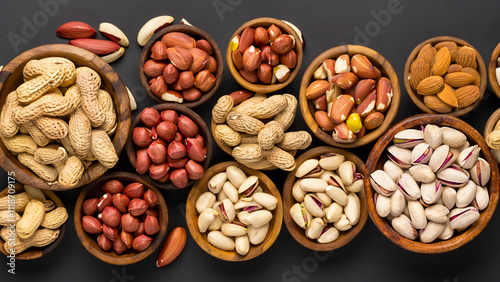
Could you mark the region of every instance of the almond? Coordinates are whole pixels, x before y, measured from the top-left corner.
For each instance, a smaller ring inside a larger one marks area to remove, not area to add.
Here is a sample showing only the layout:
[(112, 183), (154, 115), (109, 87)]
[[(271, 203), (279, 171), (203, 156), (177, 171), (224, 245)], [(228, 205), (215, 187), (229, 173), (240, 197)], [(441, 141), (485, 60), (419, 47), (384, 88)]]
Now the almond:
[(430, 66), (437, 52), (435, 48), (429, 43), (428, 43), (421, 48), (417, 56), (417, 59), (422, 59), (427, 63), (428, 63)]
[(470, 74), (463, 72), (453, 72), (455, 73), (450, 73), (445, 75), (444, 78), (444, 82), (450, 86), (454, 88), (459, 88), (473, 83), (475, 80), (474, 76)]
[(318, 124), (319, 127), (325, 131), (331, 131), (333, 130), (335, 125), (334, 124), (328, 115), (329, 114), (325, 111), (320, 110), (315, 112), (315, 119)]
[(314, 99), (326, 93), (326, 91), (330, 89), (332, 85), (331, 83), (325, 80), (316, 80), (313, 82), (307, 87), (306, 92), (306, 98), (309, 99)]
[(272, 42), (271, 46), (271, 50), (278, 54), (284, 54), (290, 51), (293, 47), (293, 39), (290, 35), (286, 34), (283, 34), (279, 36)]
[(464, 46), (462, 47), (461, 47), (457, 54), (456, 61), (456, 63), (462, 65), (462, 67), (470, 67), (474, 69), (478, 68), (477, 67), (476, 54), (476, 50), (468, 46)]
[(458, 108), (463, 108), (473, 104), (474, 103), (479, 99), (480, 93), (479, 87), (474, 85), (469, 85), (457, 89), (455, 90), (455, 94), (458, 100)]
[(350, 58), (349, 55), (345, 54), (343, 54), (337, 58), (335, 65), (335, 73), (337, 74), (341, 73), (350, 72), (351, 70), (350, 62)]
[(263, 46), (269, 43), (269, 36), (266, 29), (262, 27), (256, 27), (254, 33), (254, 43), (258, 46)]
[(106, 40), (97, 39), (83, 38), (74, 39), (69, 41), (68, 44), (74, 46), (80, 47), (97, 55), (106, 55), (117, 51), (120, 49), (120, 45), (112, 41)]
[(461, 72), (463, 71), (463, 67), (461, 65), (457, 64), (451, 64), (448, 69), (447, 73)]
[(157, 259), (156, 263), (157, 267), (161, 267), (169, 264), (179, 256), (185, 246), (187, 238), (186, 231), (183, 227), (176, 227), (169, 235), (162, 248)]
[(166, 65), (163, 71), (163, 75), (162, 73), (164, 79), (167, 84), (171, 84), (178, 80), (179, 74), (179, 72), (177, 68), (171, 63), (167, 65)]
[(381, 113), (376, 111), (371, 113), (363, 120), (363, 124), (368, 130), (376, 128), (382, 124), (384, 120), (384, 115)]
[[(208, 53), (201, 49), (197, 48), (191, 48), (187, 50), (192, 54), (193, 60), (192, 64), (189, 69), (193, 74), (203, 70), (209, 58), (209, 57)], [(190, 88), (188, 87), (187, 87), (185, 88)]]
[(188, 49), (181, 47), (171, 47), (167, 49), (167, 51), (168, 57), (172, 64), (176, 67), (181, 70), (188, 70), (193, 62), (193, 58), (192, 54), (188, 51)]
[(357, 104), (359, 105), (368, 95), (375, 87), (376, 83), (375, 80), (371, 79), (363, 79), (357, 83), (356, 87), (355, 87), (353, 96), (356, 103)]
[(389, 107), (391, 103), (393, 95), (393, 91), (391, 83), (386, 77), (382, 77), (377, 83), (376, 90), (377, 99), (376, 100), (376, 110), (382, 112), (386, 111)]
[(367, 96), (357, 108), (357, 112), (359, 116), (363, 118), (365, 117), (372, 112), (375, 108), (376, 100), (377, 98), (376, 89), (373, 89)]
[(445, 103), (435, 95), (425, 95), (423, 99), (424, 104), (429, 108), (439, 113), (448, 113), (452, 111), (453, 107)]
[(255, 30), (253, 28), (249, 27), (248, 27), (244, 29), (241, 35), (239, 42), (238, 50), (239, 50), (242, 55), (246, 49), (253, 45), (254, 41), (255, 34)]
[(424, 79), (429, 76), (430, 76), (431, 70), (430, 71), (430, 66), (424, 59), (418, 58), (414, 61), (413, 61), (410, 67), (410, 75), (409, 79), (410, 85), (414, 91), (415, 90), (417, 89), (417, 85)]
[(157, 77), (162, 75), (164, 71), (164, 69), (167, 65), (168, 64), (164, 62), (156, 61), (151, 59), (147, 61), (146, 62), (142, 68), (143, 71), (147, 76), (152, 77)]
[(351, 67), (354, 74), (360, 78), (375, 78), (377, 77), (377, 73), (374, 68), (372, 64), (366, 56), (359, 54), (355, 55), (351, 58)]
[(352, 96), (348, 95), (341, 95), (335, 99), (331, 107), (330, 113), (330, 117), (334, 123), (340, 123), (344, 121), (347, 117), (351, 111), (351, 110), (354, 106), (354, 100)]
[(255, 71), (259, 66), (261, 62), (260, 49), (253, 47), (255, 46), (251, 46), (245, 50), (242, 57), (243, 68), (248, 71)]
[(340, 87), (340, 88), (345, 90), (350, 88), (355, 85), (358, 81), (358, 78), (354, 73), (350, 72), (343, 72), (345, 73), (341, 73), (334, 76), (331, 81)]
[(207, 70), (203, 70), (199, 72), (198, 72), (195, 78), (195, 80), (194, 84), (199, 90), (203, 92), (208, 92), (215, 84), (216, 80), (215, 76), (209, 71)]
[(417, 93), (423, 95), (431, 95), (436, 94), (441, 91), (444, 87), (444, 81), (442, 77), (440, 76), (429, 76), (421, 81), (418, 85), (417, 88)]
[(445, 103), (453, 107), (457, 107), (458, 105), (458, 101), (453, 89), (447, 84), (445, 83), (443, 90), (437, 93), (437, 97), (443, 101)]
[(95, 35), (97, 33), (96, 32), (92, 27), (85, 23), (80, 21), (72, 21), (64, 24), (59, 27), (56, 32), (57, 35), (63, 38), (70, 39), (85, 38), (89, 38)]
[(465, 73), (471, 74), (474, 78), (474, 85), (475, 85), (479, 87), (481, 82), (481, 77), (479, 73), (476, 69), (470, 67), (466, 67), (461, 70)]
[(180, 32), (171, 32), (164, 35), (161, 40), (167, 47), (182, 47), (187, 49), (196, 47), (196, 41), (190, 36), (184, 33)]
[(446, 73), (451, 62), (451, 57), (450, 52), (448, 48), (441, 48), (436, 54), (431, 64), (431, 74), (437, 76), (442, 76)]
[(451, 41), (442, 41), (444, 42), (440, 42), (435, 45), (434, 48), (438, 51), (442, 48), (446, 48), (449, 50), (451, 58), (452, 63), (453, 62), (457, 59), (456, 58), (458, 51), (458, 47), (456, 43)]

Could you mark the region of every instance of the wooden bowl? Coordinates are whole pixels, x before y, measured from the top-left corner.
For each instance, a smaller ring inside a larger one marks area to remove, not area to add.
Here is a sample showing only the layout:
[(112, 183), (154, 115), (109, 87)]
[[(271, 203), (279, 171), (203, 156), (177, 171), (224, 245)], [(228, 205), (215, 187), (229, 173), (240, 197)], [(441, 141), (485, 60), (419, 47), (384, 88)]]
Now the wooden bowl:
[(244, 88), (254, 92), (265, 93), (275, 92), (285, 87), (292, 82), (299, 72), (302, 65), (303, 55), (303, 45), (299, 43), (301, 42), (300, 38), (294, 30), (288, 25), (282, 21), (274, 18), (265, 17), (252, 20), (245, 23), (237, 29), (231, 37), (231, 39), (237, 35), (241, 35), (244, 29), (248, 27), (262, 27), (267, 28), (273, 24), (274, 24), (287, 34), (292, 35), (295, 39), (296, 44), (294, 50), (297, 55), (297, 63), (295, 68), (291, 71), (290, 76), (287, 80), (281, 83), (269, 84), (264, 84), (252, 83), (243, 78), (235, 67), (232, 59), (231, 42), (228, 43), (226, 55), (226, 62), (230, 72), (234, 79)]
[[(186, 218), (188, 227), (191, 235), (196, 242), (204, 251), (213, 256), (222, 260), (231, 261), (247, 261), (260, 255), (270, 248), (278, 236), (281, 229), (283, 217), (283, 208), (281, 196), (274, 183), (266, 175), (259, 171), (248, 168), (234, 161), (230, 161), (217, 164), (211, 167), (206, 171), (204, 176), (192, 188), (186, 203)], [(225, 251), (212, 246), (207, 239), (207, 233), (201, 234), (198, 229), (198, 213), (195, 207), (197, 199), (202, 194), (208, 190), (207, 185), (209, 180), (217, 173), (225, 171), (228, 166), (235, 166), (243, 170), (249, 176), (254, 175), (259, 177), (260, 184), (265, 192), (269, 193), (276, 197), (278, 201), (277, 207), (272, 211), (273, 215), (273, 219), (271, 220), (269, 230), (267, 235), (263, 242), (257, 246), (251, 245), (248, 253), (244, 256), (239, 255), (236, 251)]]
[[(345, 148), (353, 148), (365, 145), (373, 141), (386, 132), (389, 127), (396, 116), (399, 108), (401, 93), (397, 75), (392, 66), (383, 56), (374, 50), (363, 46), (355, 45), (343, 45), (329, 49), (318, 56), (308, 67), (301, 82), (299, 99), (301, 112), (304, 119), (311, 131), (320, 139), (326, 143), (333, 146)], [(362, 137), (357, 139), (351, 143), (341, 143), (334, 141), (332, 134), (324, 131), (317, 123), (314, 116), (315, 108), (311, 101), (306, 98), (305, 94), (313, 76), (314, 71), (320, 66), (325, 59), (335, 59), (343, 54), (348, 54), (352, 57), (353, 55), (360, 54), (365, 55), (375, 67), (379, 68), (383, 75), (389, 79), (393, 89), (393, 97), (389, 108), (385, 113), (385, 118), (382, 124), (378, 127), (370, 131)]]
[(487, 84), (487, 77), (485, 65), (482, 57), (477, 49), (467, 42), (458, 38), (447, 36), (439, 36), (427, 40), (418, 45), (410, 54), (406, 62), (404, 70), (404, 76), (403, 78), (406, 91), (413, 102), (418, 108), (424, 112), (431, 114), (439, 114), (439, 113), (429, 108), (424, 104), (423, 99), (424, 96), (414, 92), (409, 83), (409, 72), (410, 66), (414, 59), (417, 57), (418, 53), (422, 47), (429, 43), (434, 46), (436, 44), (443, 41), (451, 41), (456, 43), (457, 45), (462, 46), (466, 45), (472, 48), (476, 51), (476, 56), (478, 68), (477, 69), (481, 77), (480, 87), (480, 95), (476, 102), (469, 106), (456, 110), (446, 114), (457, 117), (461, 116), (469, 112), (479, 104), (485, 92)]
[[(448, 252), (456, 249), (466, 244), (475, 238), (486, 226), (494, 213), (498, 200), (500, 183), (498, 181), (499, 173), (497, 164), (487, 145), (481, 135), (472, 127), (460, 119), (447, 115), (421, 114), (406, 119), (396, 125), (392, 128), (383, 136), (379, 140), (370, 154), (366, 163), (365, 176), (365, 192), (368, 208), (369, 215), (376, 226), (387, 238), (400, 247), (413, 252), (431, 254)], [(481, 157), (485, 159), (489, 164), (491, 168), (491, 179), (486, 187), (488, 188), (490, 200), (487, 208), (481, 212), (479, 219), (464, 231), (456, 233), (451, 239), (443, 241), (437, 241), (433, 243), (424, 243), (407, 239), (398, 234), (386, 219), (382, 218), (377, 214), (373, 199), (374, 192), (370, 184), (369, 178), (371, 173), (378, 169), (382, 169), (383, 165), (387, 159), (385, 152), (386, 148), (392, 144), (393, 137), (399, 132), (405, 129), (416, 128), (427, 124), (434, 124), (440, 126), (447, 126), (459, 130), (465, 134), (471, 144), (477, 144), (481, 149)]]
[[(64, 44), (52, 44), (34, 48), (23, 53), (14, 59), (7, 65), (3, 69), (0, 73), (0, 104), (3, 105), (8, 94), (17, 88), (23, 81), (23, 69), (27, 62), (33, 59), (39, 59), (47, 57), (56, 56), (64, 57), (74, 62), (77, 67), (84, 66), (90, 67), (100, 75), (102, 81), (101, 88), (107, 91), (112, 96), (117, 114), (117, 120), (118, 126), (115, 134), (111, 137), (115, 150), (119, 156), (125, 144), (130, 128), (131, 117), (130, 104), (126, 88), (116, 72), (105, 62), (98, 56), (90, 52), (80, 48)], [(48, 190), (67, 190), (69, 189), (58, 183), (49, 184), (40, 178), (30, 170), (20, 164), (16, 157), (8, 151), (2, 142), (0, 142), (0, 166), (7, 172), (15, 171), (15, 177), (17, 181), (43, 189)], [(94, 162), (84, 173), (78, 184), (70, 189), (80, 187), (89, 183), (96, 179), (108, 170), (98, 162)]]
[(484, 133), (484, 138), (486, 138), (486, 136), (494, 130), (495, 126), (500, 119), (500, 109), (497, 109), (489, 118), (485, 126)]
[(491, 87), (496, 96), (500, 98), (500, 87), (496, 77), (497, 60), (500, 55), (500, 42), (495, 48), (492, 53), (490, 59), (488, 69), (488, 79)]
[(220, 85), (222, 80), (224, 64), (221, 51), (215, 40), (206, 32), (196, 27), (182, 24), (171, 25), (156, 32), (143, 48), (139, 60), (139, 74), (142, 85), (151, 98), (159, 103), (178, 104), (178, 103), (166, 101), (157, 96), (150, 90), (148, 77), (146, 75), (142, 70), (143, 65), (151, 58), (151, 49), (155, 43), (161, 39), (166, 34), (172, 32), (180, 32), (185, 33), (191, 36), (196, 40), (201, 39), (207, 40), (211, 45), (213, 49), (213, 53), (212, 55), (215, 59), (217, 63), (217, 70), (215, 74), (216, 81), (213, 87), (207, 92), (203, 93), (199, 100), (188, 102), (184, 102), (180, 105), (190, 108), (197, 107), (209, 99), (216, 92)]
[(291, 217), (290, 213), (290, 209), (296, 202), (292, 194), (292, 188), (296, 180), (295, 173), (298, 167), (305, 161), (312, 158), (319, 158), (320, 155), (327, 153), (335, 153), (344, 155), (346, 160), (352, 161), (356, 165), (357, 171), (361, 173), (365, 171), (365, 166), (362, 160), (351, 152), (338, 148), (327, 146), (319, 146), (311, 149), (305, 152), (296, 159), (296, 168), (288, 173), (283, 189), (283, 196), (284, 218), (285, 223), (288, 230), (294, 239), (303, 246), (312, 250), (319, 251), (329, 251), (337, 249), (345, 245), (357, 236), (364, 226), (366, 222), (368, 215), (365, 202), (365, 197), (363, 191), (356, 194), (360, 197), (361, 210), (359, 222), (352, 228), (347, 231), (341, 231), (338, 239), (330, 243), (323, 244), (310, 239), (305, 236), (305, 230), (298, 226)]
[[(140, 261), (147, 257), (159, 247), (165, 237), (168, 223), (168, 211), (166, 203), (160, 191), (155, 187), (137, 175), (126, 172), (114, 172), (103, 176), (84, 188), (79, 195), (75, 205), (74, 218), (75, 227), (77, 235), (84, 248), (94, 256), (104, 262), (116, 265), (129, 265)], [(97, 245), (97, 235), (87, 234), (82, 227), (82, 219), (83, 215), (82, 208), (83, 203), (86, 199), (95, 197), (99, 198), (104, 194), (102, 191), (102, 185), (106, 182), (114, 179), (121, 181), (125, 186), (130, 183), (135, 182), (140, 182), (145, 186), (145, 190), (150, 189), (154, 191), (158, 198), (158, 208), (160, 231), (156, 234), (152, 236), (153, 240), (150, 246), (145, 251), (139, 252), (131, 249), (120, 255), (118, 255), (112, 250), (105, 252)]]
[[(53, 242), (47, 246), (40, 248), (33, 247), (28, 249), (21, 253), (15, 255), (15, 260), (31, 260), (39, 258), (45, 256), (54, 250), (61, 242), (65, 234), (67, 224), (67, 220), (61, 227), (59, 227), (60, 232), (58, 238)], [(64, 207), (64, 205), (54, 192), (46, 190), (42, 190), (46, 197), (46, 199), (49, 199), (53, 201), (57, 207)], [(15, 188), (15, 194), (21, 193), (25, 191), (24, 187), (25, 186), (17, 182), (14, 184)], [(7, 253), (4, 248), (5, 241), (0, 238), (0, 251), (7, 256), (11, 255)], [(9, 188), (7, 188), (0, 192), (0, 198), (9, 195)], [(10, 180), (9, 181), (9, 186), (11, 185)]]
[[(200, 135), (204, 138), (206, 146), (207, 152), (206, 158), (203, 164), (204, 169), (206, 171), (210, 163), (213, 151), (213, 141), (211, 137), (211, 134), (204, 120), (197, 114), (193, 111), (181, 105), (173, 103), (163, 103), (149, 107), (159, 111), (160, 112), (164, 110), (173, 110), (188, 117), (193, 120), (198, 127)], [(138, 114), (132, 124), (128, 140), (127, 141), (125, 149), (130, 162), (135, 170), (136, 166), (136, 148), (132, 141), (132, 133), (134, 128), (138, 126), (144, 126), (140, 118), (140, 114)], [(167, 189), (179, 189), (170, 182), (165, 183), (161, 183), (153, 179), (147, 174), (141, 175), (141, 177), (158, 188)], [(196, 181), (190, 180), (185, 188), (189, 187), (195, 183)]]

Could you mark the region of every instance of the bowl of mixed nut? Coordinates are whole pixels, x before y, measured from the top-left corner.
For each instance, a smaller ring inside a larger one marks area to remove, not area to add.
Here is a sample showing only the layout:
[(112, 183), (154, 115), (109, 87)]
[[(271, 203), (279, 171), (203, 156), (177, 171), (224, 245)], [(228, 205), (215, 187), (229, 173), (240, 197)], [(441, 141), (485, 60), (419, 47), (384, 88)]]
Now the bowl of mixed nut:
[(338, 147), (351, 148), (362, 146), (375, 140), (386, 131), (397, 114), (400, 100), (400, 88), (397, 76), (391, 65), (382, 55), (367, 47), (355, 45), (343, 45), (328, 50), (319, 55), (308, 67), (302, 79), (300, 90), (300, 106), (303, 117), (311, 131), (320, 139), (330, 145)]
[(492, 53), (490, 59), (488, 67), (488, 79), (492, 89), (496, 96), (500, 98), (500, 42), (495, 48)]
[(405, 249), (419, 253), (441, 253), (454, 250), (466, 244), (476, 237), (485, 228), (494, 212), (497, 204), (499, 187), (498, 178), (498, 167), (495, 159), (481, 135), (468, 124), (454, 117), (447, 115), (422, 114), (408, 118), (392, 128), (379, 140), (370, 154), (366, 164), (365, 177), (365, 192), (369, 214), (377, 228), (392, 242)]

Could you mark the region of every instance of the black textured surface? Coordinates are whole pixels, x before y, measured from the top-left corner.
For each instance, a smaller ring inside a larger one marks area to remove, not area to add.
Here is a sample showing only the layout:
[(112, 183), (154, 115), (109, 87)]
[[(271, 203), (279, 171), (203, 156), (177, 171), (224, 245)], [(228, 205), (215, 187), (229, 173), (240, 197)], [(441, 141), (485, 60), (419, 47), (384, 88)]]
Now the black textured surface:
[[(390, 61), (398, 75), (402, 89), (401, 105), (394, 123), (420, 112), (407, 96), (402, 81), (403, 70), (407, 57), (416, 45), (431, 37), (449, 35), (466, 40), (479, 50), (487, 65), (490, 55), (500, 38), (499, 1), (425, 1), (397, 0), (371, 1), (273, 1), (253, 0), (165, 1), (96, 1), (59, 0), (13, 1), (0, 0), (0, 65), (4, 65), (21, 52), (40, 45), (68, 42), (54, 35), (56, 30), (63, 23), (74, 20), (87, 22), (97, 30), (99, 23), (106, 21), (115, 24), (125, 32), (131, 42), (123, 57), (112, 65), (135, 96), (140, 109), (155, 104), (142, 88), (138, 73), (138, 60), (141, 49), (136, 42), (137, 33), (144, 23), (151, 18), (163, 14), (172, 15), (177, 23), (183, 18), (209, 33), (218, 43), (224, 54), (230, 37), (236, 28), (250, 19), (266, 16), (289, 20), (301, 29), (306, 39), (303, 66), (299, 76), (283, 91), (298, 96), (301, 78), (309, 63), (318, 55), (327, 49), (345, 43), (361, 44), (375, 49)], [(399, 248), (384, 237), (369, 220), (358, 237), (341, 249), (328, 253), (313, 252), (295, 242), (284, 225), (276, 242), (266, 253), (248, 262), (232, 263), (218, 260), (205, 253), (188, 234), (188, 242), (180, 257), (169, 266), (159, 269), (154, 265), (158, 251), (141, 262), (125, 267), (109, 265), (91, 256), (78, 241), (73, 225), (73, 208), (80, 189), (57, 193), (69, 210), (70, 218), (65, 238), (58, 248), (46, 257), (32, 261), (16, 261), (15, 276), (8, 273), (7, 258), (0, 258), (0, 281), (11, 281), (259, 281), (318, 281), (329, 280), (352, 281), (488, 281), (495, 280), (500, 259), (498, 239), (500, 235), (499, 218), (494, 216), (484, 231), (474, 240), (456, 251), (438, 255), (415, 254)], [(482, 133), (488, 117), (500, 104), (498, 99), (488, 88), (479, 107), (461, 118)], [(187, 228), (184, 217), (185, 202), (189, 190), (163, 191), (169, 210), (170, 218), (168, 232), (178, 225)], [(226, 69), (220, 89), (206, 104), (194, 109), (209, 123), (212, 108), (219, 97), (241, 88)], [(133, 171), (126, 155), (122, 152), (119, 164), (112, 171)], [(232, 159), (215, 146), (212, 164)], [(281, 191), (286, 173), (278, 171), (269, 174)], [(291, 130), (309, 130), (299, 112)], [(373, 143), (352, 151), (365, 160)], [(0, 174), (0, 187), (7, 187), (7, 174), (2, 170)], [(323, 145), (316, 137), (311, 146)]]

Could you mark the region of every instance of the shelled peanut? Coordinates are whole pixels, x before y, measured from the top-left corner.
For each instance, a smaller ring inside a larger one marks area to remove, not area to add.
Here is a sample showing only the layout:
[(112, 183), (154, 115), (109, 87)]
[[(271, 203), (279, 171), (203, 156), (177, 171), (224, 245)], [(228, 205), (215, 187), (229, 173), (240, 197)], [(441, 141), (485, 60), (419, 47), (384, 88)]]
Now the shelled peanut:
[(24, 82), (14, 91), (8, 95), (2, 109), (0, 120), (0, 136), (5, 146), (12, 154), (17, 155), (19, 162), (49, 184), (57, 183), (69, 188), (74, 187), (78, 183), (86, 168), (90, 166), (92, 162), (96, 160), (108, 169), (113, 167), (119, 159), (110, 138), (117, 130), (117, 117), (114, 105), (113, 99), (109, 93), (100, 88), (101, 84), (101, 79), (98, 73), (87, 67), (75, 67), (74, 63), (63, 57), (49, 57), (38, 60), (30, 60), (23, 69)]
[(235, 250), (240, 255), (246, 255), (250, 249), (250, 244), (256, 246), (262, 243), (265, 239), (268, 233), (271, 222), (273, 218), (273, 211), (277, 208), (278, 200), (272, 194), (265, 192), (259, 184), (259, 177), (251, 175), (249, 177), (244, 171), (235, 166), (228, 166), (225, 171), (216, 174), (208, 181), (208, 191), (200, 195), (196, 202), (196, 209), (199, 215), (198, 220), (198, 228), (201, 234), (208, 232), (206, 238), (210, 244), (222, 250), (231, 251)]
[(148, 173), (151, 178), (161, 183), (165, 183), (170, 180), (177, 188), (185, 188), (189, 180), (198, 180), (203, 176), (204, 172), (203, 163), (206, 157), (207, 151), (204, 138), (199, 134), (198, 127), (190, 118), (184, 115), (179, 116), (177, 112), (173, 110), (165, 110), (160, 113), (156, 109), (146, 108), (142, 112), (140, 118), (143, 125), (135, 127), (132, 132), (132, 141), (137, 146), (136, 155), (136, 169), (139, 174), (143, 174)]
[(346, 53), (334, 59), (326, 59), (313, 74), (313, 80), (305, 91), (306, 98), (311, 101), (315, 108), (314, 117), (320, 128), (328, 132), (333, 131), (332, 138), (338, 143), (351, 143), (380, 126), (385, 118), (384, 114), (390, 107), (393, 95), (392, 82), (379, 71), (365, 55), (357, 54), (351, 57)]
[(152, 46), (151, 51), (150, 59), (143, 64), (142, 71), (150, 78), (149, 83), (151, 92), (160, 98), (165, 101), (181, 103), (188, 101), (190, 102), (198, 100), (203, 94), (210, 91), (214, 86), (216, 82), (217, 62), (213, 56), (214, 48), (206, 39), (201, 39), (196, 40), (191, 36), (185, 33), (179, 32), (171, 32), (166, 34)]
[(64, 207), (56, 207), (52, 200), (46, 198), (45, 194), (37, 188), (25, 185), (25, 192), (5, 196), (0, 199), (0, 226), (3, 226), (0, 232), (0, 236), (4, 242), (4, 250), (9, 254), (19, 254), (30, 248), (35, 247), (41, 248), (50, 244), (56, 240), (60, 233), (60, 227), (65, 223), (68, 218), (68, 213)]
[(250, 91), (242, 90), (220, 97), (212, 112), (213, 119), (216, 124), (214, 131), (215, 138), (232, 147), (232, 155), (237, 161), (253, 169), (262, 169), (279, 168), (285, 170), (292, 170), (295, 166), (295, 150), (306, 149), (313, 140), (307, 131), (286, 132), (293, 122), (297, 106), (297, 100), (293, 95), (287, 94), (270, 96), (269, 98), (264, 94), (259, 93), (254, 95)]
[(144, 184), (137, 182), (128, 183), (126, 186), (120, 180), (108, 180), (102, 187), (102, 191), (99, 191), (101, 196), (89, 198), (84, 201), (82, 206), (82, 210), (84, 214), (81, 220), (84, 231), (94, 237), (98, 245), (103, 251), (107, 252), (113, 249), (116, 254), (120, 255), (133, 250), (141, 252), (148, 248), (153, 240), (153, 236), (159, 232), (160, 228), (158, 203), (158, 195), (151, 189), (145, 190)]
[(480, 88), (481, 76), (477, 70), (478, 68), (477, 55), (475, 49), (469, 46), (458, 46), (455, 42), (449, 41), (445, 41), (435, 44), (434, 46), (429, 43), (421, 48), (415, 60), (411, 63), (408, 78), (411, 88), (419, 94), (423, 96), (423, 102), (429, 108), (440, 113), (448, 113), (474, 104), (480, 98)]
[(485, 140), (490, 149), (498, 163), (500, 163), (500, 121), (497, 121), (494, 128), (485, 138)]
[(363, 177), (361, 172), (357, 172), (357, 168), (353, 162), (346, 160), (342, 154), (329, 153), (321, 155), (319, 159), (309, 159), (303, 162), (298, 168), (295, 175), (298, 179), (294, 184), (292, 188), (292, 194), (296, 202), (290, 209), (290, 214), (295, 223), (305, 230), (305, 236), (312, 240), (316, 240), (320, 243), (330, 243), (336, 240), (340, 236), (340, 232), (347, 231), (357, 224), (360, 218), (361, 210), (359, 195), (363, 189)]

